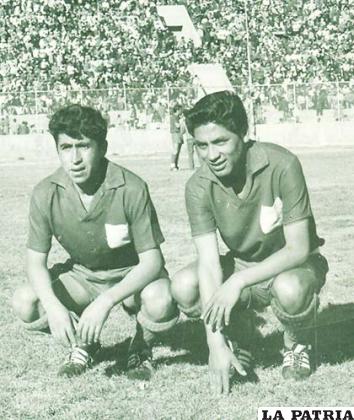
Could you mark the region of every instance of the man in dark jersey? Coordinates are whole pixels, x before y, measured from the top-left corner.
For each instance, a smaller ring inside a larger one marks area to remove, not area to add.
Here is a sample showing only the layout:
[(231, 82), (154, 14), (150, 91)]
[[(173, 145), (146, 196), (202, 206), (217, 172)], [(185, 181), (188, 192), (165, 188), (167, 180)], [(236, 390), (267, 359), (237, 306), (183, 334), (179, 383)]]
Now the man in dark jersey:
[[(106, 149), (107, 122), (97, 110), (79, 105), (70, 105), (56, 112), (50, 120), (49, 129), (55, 140), (61, 167), (35, 187), (31, 199), (27, 248), (27, 270), (29, 283), (16, 290), (13, 299), (14, 310), (27, 328), (32, 330), (49, 328), (54, 337), (70, 347), (69, 356), (59, 370), (59, 375), (72, 376), (80, 374), (89, 367), (100, 349), (99, 338), (106, 320), (115, 305), (122, 302), (128, 313), (136, 313), (137, 328), (135, 337), (131, 340), (128, 352), (127, 369), (133, 376), (149, 378), (151, 371), (151, 347), (156, 333), (168, 329), (177, 322), (177, 311), (170, 294), (170, 283), (159, 246), (164, 240), (146, 183), (135, 174), (105, 158)], [(48, 268), (47, 261), (53, 236), (69, 254), (70, 259), (65, 263)]]
[[(191, 316), (200, 316), (204, 319), (209, 349), (210, 383), (216, 392), (229, 392), (229, 369), (234, 368), (242, 375), (247, 375), (251, 359), (247, 348), (247, 334), (238, 334), (243, 327), (240, 319), (247, 321), (247, 309), (259, 309), (271, 304), (274, 313), (284, 327), (284, 359), (282, 371), (284, 378), (304, 378), (310, 374), (309, 343), (306, 331), (318, 307), (318, 294), (324, 283), (328, 267), (326, 260), (318, 250), (324, 241), (318, 237), (303, 173), (299, 160), (291, 152), (275, 144), (245, 141), (248, 129), (248, 121), (244, 106), (238, 96), (232, 92), (224, 91), (204, 96), (187, 114), (187, 126), (204, 161), (200, 169), (195, 172), (186, 185), (186, 204), (192, 233), (198, 256), (197, 260), (178, 272), (172, 280), (172, 294), (182, 311)], [(230, 251), (220, 258), (217, 231)]]

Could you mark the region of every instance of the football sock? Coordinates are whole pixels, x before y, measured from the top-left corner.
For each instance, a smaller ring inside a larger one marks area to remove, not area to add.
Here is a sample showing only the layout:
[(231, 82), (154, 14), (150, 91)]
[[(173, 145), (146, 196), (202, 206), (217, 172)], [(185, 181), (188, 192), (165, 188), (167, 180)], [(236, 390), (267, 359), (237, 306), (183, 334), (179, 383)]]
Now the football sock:
[(276, 298), (272, 299), (271, 304), (272, 309), (275, 315), (283, 325), (285, 329), (284, 338), (284, 343), (287, 348), (291, 348), (296, 343), (301, 343), (306, 344), (309, 340), (309, 335), (310, 327), (312, 327), (316, 318), (317, 311), (319, 304), (319, 298), (317, 294), (314, 294), (310, 303), (304, 311), (298, 314), (292, 315), (284, 311)]

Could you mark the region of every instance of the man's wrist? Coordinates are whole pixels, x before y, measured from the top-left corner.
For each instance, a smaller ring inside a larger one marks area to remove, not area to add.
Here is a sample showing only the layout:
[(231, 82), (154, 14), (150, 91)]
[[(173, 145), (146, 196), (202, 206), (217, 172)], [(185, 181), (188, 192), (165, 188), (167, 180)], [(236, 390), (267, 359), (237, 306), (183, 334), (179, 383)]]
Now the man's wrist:
[(239, 288), (241, 291), (248, 286), (245, 278), (239, 273), (236, 273), (230, 277), (228, 281), (231, 281), (234, 285), (234, 286)]
[(59, 299), (53, 294), (53, 296), (48, 296), (40, 298), (40, 301), (42, 305), (44, 310), (48, 313), (50, 310), (56, 307), (59, 305), (63, 306), (62, 305)]
[(103, 306), (104, 305), (107, 310), (108, 311), (109, 311), (115, 306), (117, 302), (107, 293), (103, 293), (97, 297), (97, 298)]
[(225, 338), (223, 334), (219, 331), (217, 331), (213, 332), (209, 326), (206, 326), (207, 339), (208, 347), (214, 347), (223, 346), (225, 343)]

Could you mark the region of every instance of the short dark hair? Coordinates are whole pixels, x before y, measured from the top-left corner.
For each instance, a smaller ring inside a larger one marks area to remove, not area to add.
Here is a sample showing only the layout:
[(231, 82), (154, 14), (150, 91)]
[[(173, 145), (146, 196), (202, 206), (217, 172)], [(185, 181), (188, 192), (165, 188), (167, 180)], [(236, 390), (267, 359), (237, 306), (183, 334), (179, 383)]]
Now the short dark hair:
[(187, 128), (190, 134), (194, 136), (194, 130), (198, 127), (210, 123), (214, 123), (220, 125), (241, 137), (243, 137), (247, 134), (248, 128), (248, 120), (246, 111), (242, 101), (241, 100), (238, 95), (231, 91), (220, 91), (205, 96), (196, 103), (193, 108), (185, 112)]
[(49, 122), (49, 131), (53, 136), (57, 144), (58, 142), (58, 138), (60, 134), (65, 134), (76, 139), (81, 139), (85, 136), (97, 142), (102, 144), (106, 141), (107, 131), (107, 122), (100, 112), (90, 107), (77, 104), (70, 104), (56, 111), (52, 116)]

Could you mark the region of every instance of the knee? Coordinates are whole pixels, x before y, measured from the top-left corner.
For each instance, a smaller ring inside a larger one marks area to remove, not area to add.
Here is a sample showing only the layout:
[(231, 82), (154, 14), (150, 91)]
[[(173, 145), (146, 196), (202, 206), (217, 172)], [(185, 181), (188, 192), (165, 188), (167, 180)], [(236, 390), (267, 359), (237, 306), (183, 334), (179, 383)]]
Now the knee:
[(142, 309), (151, 320), (158, 321), (162, 321), (170, 318), (176, 312), (176, 308), (175, 304), (171, 295), (170, 287), (170, 283), (169, 279), (160, 279), (145, 287), (141, 293), (141, 303)]
[(172, 297), (182, 306), (187, 307), (192, 305), (196, 302), (199, 297), (198, 283), (198, 279), (196, 274), (190, 267), (186, 267), (178, 272), (172, 277), (171, 282), (171, 289)]
[(25, 321), (32, 321), (34, 314), (38, 312), (38, 306), (39, 300), (32, 288), (28, 285), (24, 285), (15, 290), (12, 299), (12, 307), (16, 315)]
[(292, 315), (296, 314), (304, 310), (311, 300), (313, 295), (313, 290), (311, 282), (307, 281), (306, 276), (301, 276), (291, 271), (279, 274), (274, 281), (272, 288), (272, 294), (278, 301), (285, 311)]

